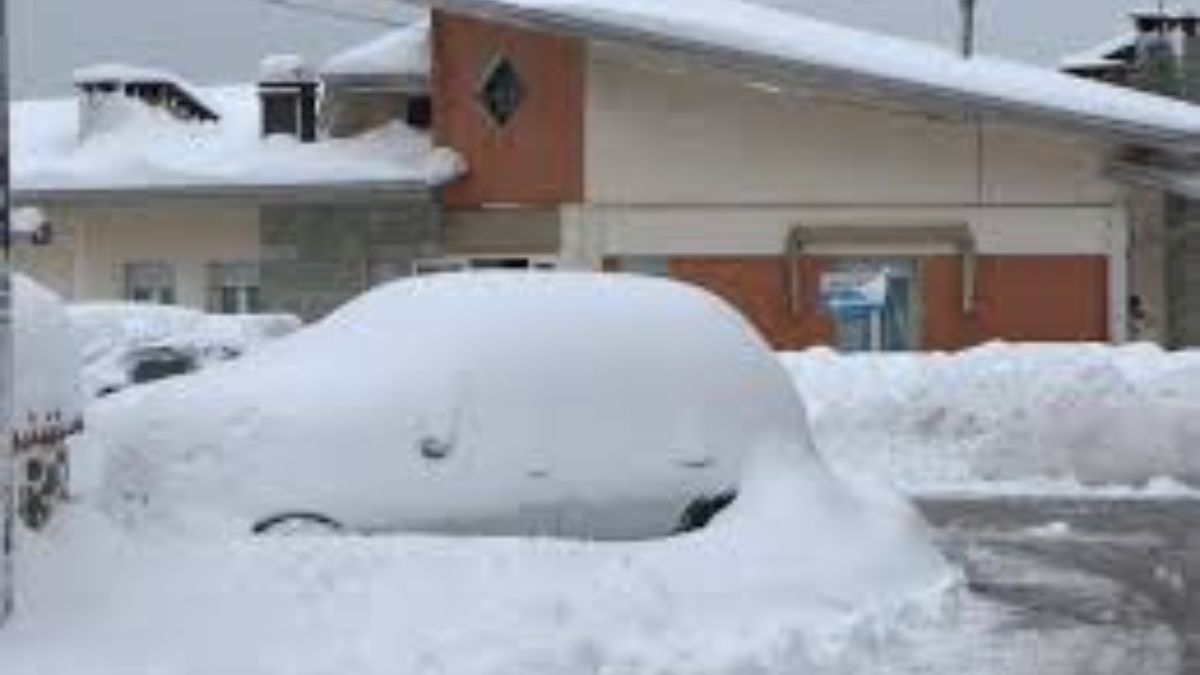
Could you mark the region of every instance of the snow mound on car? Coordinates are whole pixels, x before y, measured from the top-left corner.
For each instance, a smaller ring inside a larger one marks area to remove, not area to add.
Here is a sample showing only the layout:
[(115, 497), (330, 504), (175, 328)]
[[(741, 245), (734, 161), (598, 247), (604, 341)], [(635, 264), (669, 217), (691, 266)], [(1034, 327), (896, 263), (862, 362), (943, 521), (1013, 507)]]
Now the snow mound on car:
[[(701, 290), (660, 280), (585, 274), (487, 273), (410, 279), (372, 291), (316, 325), (209, 372), (152, 387), (96, 409), (93, 423), (114, 452), (109, 493), (144, 516), (204, 511), (229, 522), (296, 510), (327, 514), (365, 526), (446, 530), (465, 520), (515, 517), (552, 503), (576, 502), (582, 512), (610, 502), (717, 494), (734, 486), (744, 457), (759, 449), (786, 447), (815, 472), (825, 471), (809, 445), (802, 402), (772, 353), (736, 312)], [(614, 524), (614, 537), (634, 533), (639, 527)], [(659, 522), (652, 531), (670, 530), (670, 522)]]

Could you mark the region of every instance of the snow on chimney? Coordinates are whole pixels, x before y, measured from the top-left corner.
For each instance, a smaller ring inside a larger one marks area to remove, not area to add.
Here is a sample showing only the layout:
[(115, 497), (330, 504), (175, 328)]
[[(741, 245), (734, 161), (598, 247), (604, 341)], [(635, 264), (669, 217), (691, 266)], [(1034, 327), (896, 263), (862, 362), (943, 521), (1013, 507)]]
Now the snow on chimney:
[(267, 136), (283, 134), (295, 137), (304, 142), (315, 142), (317, 133), (317, 104), (319, 84), (314, 72), (307, 66), (301, 57), (294, 55), (276, 55), (265, 58), (260, 65), (259, 93), (261, 105), (262, 135)]

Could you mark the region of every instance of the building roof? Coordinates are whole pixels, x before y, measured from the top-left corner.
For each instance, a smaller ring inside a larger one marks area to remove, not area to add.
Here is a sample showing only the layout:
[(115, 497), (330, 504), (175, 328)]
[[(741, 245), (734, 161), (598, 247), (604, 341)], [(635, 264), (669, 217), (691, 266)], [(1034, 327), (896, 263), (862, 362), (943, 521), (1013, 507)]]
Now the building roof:
[(1067, 55), (1061, 59), (1060, 66), (1065, 70), (1070, 70), (1101, 67), (1116, 67), (1132, 62), (1132, 53), (1137, 44), (1138, 36), (1135, 32), (1127, 32), (1113, 37), (1080, 51)]
[(426, 188), (446, 182), (461, 173), (461, 159), (452, 151), (436, 148), (428, 135), (397, 122), (358, 137), (305, 143), (289, 137), (261, 138), (258, 96), (254, 85), (209, 88), (202, 92), (222, 114), (219, 122), (206, 124), (187, 123), (133, 99), (117, 101), (117, 110), (105, 110), (105, 125), (80, 138), (80, 106), (72, 99), (16, 102), (12, 114), (12, 179), (16, 200), (51, 199), (57, 195), (170, 193), (196, 195), (278, 193), (298, 188), (331, 190), (391, 186), (397, 189)]
[(430, 25), (428, 20), (421, 20), (402, 28), (388, 32), (367, 43), (355, 46), (331, 57), (320, 69), (322, 75), (327, 77), (354, 76), (413, 77), (428, 77), (431, 69), (430, 44)]
[(734, 70), (782, 86), (827, 86), (910, 101), (915, 104), (1023, 119), (1149, 146), (1177, 148), (1200, 144), (1200, 108), (1183, 102), (1087, 80), (1042, 68), (991, 57), (963, 58), (935, 46), (821, 22), (798, 14), (738, 0), (417, 0), (424, 5), (608, 43), (661, 50), (700, 62)]

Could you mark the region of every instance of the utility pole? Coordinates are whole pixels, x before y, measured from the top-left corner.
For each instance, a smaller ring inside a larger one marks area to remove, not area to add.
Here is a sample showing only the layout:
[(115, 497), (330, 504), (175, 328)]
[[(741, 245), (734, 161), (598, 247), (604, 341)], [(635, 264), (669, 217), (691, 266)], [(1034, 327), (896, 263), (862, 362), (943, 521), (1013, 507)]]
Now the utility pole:
[(11, 219), (10, 188), (9, 102), (7, 1), (0, 0), (0, 627), (5, 623), (12, 611), (14, 602), (14, 479), (14, 460), (11, 433), (15, 367), (14, 358), (12, 285), (10, 274)]
[(977, 0), (959, 0), (960, 4), (962, 19), (961, 40), (961, 53), (964, 58), (969, 58), (973, 56), (975, 51), (976, 29), (976, 8)]

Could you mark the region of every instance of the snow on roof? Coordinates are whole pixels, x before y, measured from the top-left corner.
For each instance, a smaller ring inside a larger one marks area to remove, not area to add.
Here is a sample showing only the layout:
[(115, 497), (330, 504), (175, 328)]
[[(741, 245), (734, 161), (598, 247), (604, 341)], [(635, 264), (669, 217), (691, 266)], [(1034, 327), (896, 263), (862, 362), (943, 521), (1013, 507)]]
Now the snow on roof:
[(1093, 132), (1124, 137), (1154, 145), (1166, 146), (1200, 139), (1200, 107), (993, 57), (963, 58), (934, 46), (817, 21), (792, 12), (761, 6), (742, 0), (420, 0), (422, 4), (603, 40), (666, 49), (769, 77), (813, 79), (836, 86), (855, 87), (867, 91), (1060, 123)]
[(164, 83), (173, 85), (186, 95), (210, 109), (214, 107), (213, 102), (200, 89), (178, 74), (163, 69), (116, 63), (103, 63), (88, 66), (78, 69), (73, 74), (73, 81), (78, 86), (107, 82), (122, 83)]
[(1117, 66), (1123, 63), (1119, 58), (1119, 53), (1135, 46), (1138, 38), (1137, 34), (1133, 32), (1127, 32), (1110, 38), (1100, 43), (1078, 52), (1063, 57), (1060, 62), (1060, 66), (1065, 69), (1105, 66)]
[(315, 81), (315, 77), (302, 56), (294, 54), (277, 54), (264, 57), (260, 63), (259, 74), (261, 82), (286, 83)]
[(221, 115), (220, 123), (201, 125), (183, 123), (160, 110), (131, 101), (121, 101), (116, 123), (79, 139), (79, 105), (70, 99), (17, 102), (13, 108), (13, 181), (16, 192), (155, 190), (165, 188), (255, 188), (385, 182), (420, 186), (439, 184), (461, 173), (461, 159), (451, 151), (434, 147), (429, 137), (398, 122), (354, 138), (305, 143), (286, 137), (261, 138), (259, 107), (255, 87), (242, 85), (204, 90)]
[(429, 20), (421, 20), (397, 30), (391, 31), (372, 41), (349, 49), (330, 58), (321, 69), (322, 74), (335, 76), (344, 75), (427, 76), (431, 71), (430, 50), (430, 34), (431, 26)]

